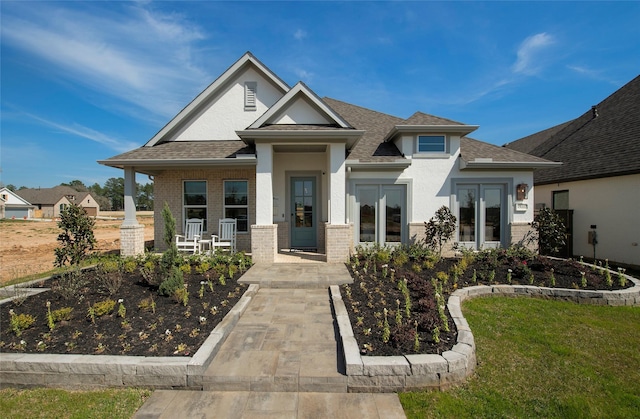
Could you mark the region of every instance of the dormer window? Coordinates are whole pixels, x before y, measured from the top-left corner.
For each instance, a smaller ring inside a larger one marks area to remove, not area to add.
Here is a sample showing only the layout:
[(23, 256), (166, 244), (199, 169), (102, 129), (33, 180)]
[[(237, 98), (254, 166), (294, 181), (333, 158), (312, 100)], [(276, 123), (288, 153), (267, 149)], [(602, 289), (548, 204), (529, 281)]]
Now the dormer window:
[(447, 150), (446, 143), (446, 139), (444, 135), (419, 135), (417, 142), (417, 153), (445, 153)]
[(245, 82), (245, 111), (256, 111), (257, 95), (257, 82), (253, 81)]

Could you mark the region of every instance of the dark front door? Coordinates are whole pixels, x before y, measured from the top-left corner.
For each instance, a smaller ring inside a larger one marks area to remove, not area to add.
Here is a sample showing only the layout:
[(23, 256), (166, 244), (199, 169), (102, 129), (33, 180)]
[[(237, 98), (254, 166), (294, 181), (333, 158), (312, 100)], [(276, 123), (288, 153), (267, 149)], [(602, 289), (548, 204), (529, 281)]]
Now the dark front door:
[(291, 184), (291, 248), (317, 248), (317, 232), (316, 183), (316, 179), (313, 177), (291, 177)]

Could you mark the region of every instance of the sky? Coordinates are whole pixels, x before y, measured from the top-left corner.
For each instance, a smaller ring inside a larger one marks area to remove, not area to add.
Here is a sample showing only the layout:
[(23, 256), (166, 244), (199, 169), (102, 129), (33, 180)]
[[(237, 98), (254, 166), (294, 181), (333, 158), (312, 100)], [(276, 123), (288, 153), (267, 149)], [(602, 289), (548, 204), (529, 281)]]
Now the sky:
[[(469, 136), (498, 146), (577, 117), (640, 74), (640, 2), (395, 2), (151, 1), (0, 1), (0, 182), (18, 187), (51, 187), (78, 179), (88, 186), (124, 175), (121, 170), (100, 165), (96, 162), (141, 146), (248, 50), (291, 86), (301, 80), (321, 97), (329, 97), (404, 118), (418, 111), (481, 127)], [(139, 175), (138, 183), (148, 182)]]

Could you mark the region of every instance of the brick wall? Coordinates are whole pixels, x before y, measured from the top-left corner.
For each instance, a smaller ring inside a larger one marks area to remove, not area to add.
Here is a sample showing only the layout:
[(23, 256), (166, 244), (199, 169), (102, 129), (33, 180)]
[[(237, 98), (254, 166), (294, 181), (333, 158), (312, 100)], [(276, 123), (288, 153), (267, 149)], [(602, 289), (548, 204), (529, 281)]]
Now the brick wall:
[(278, 225), (273, 224), (271, 225), (251, 225), (251, 245), (252, 259), (254, 263), (273, 263), (277, 254), (278, 236)]
[(510, 231), (511, 235), (511, 244), (517, 243), (525, 239), (523, 243), (526, 247), (533, 251), (535, 251), (537, 247), (537, 240), (526, 240), (525, 237), (530, 238), (535, 232), (530, 223), (513, 223), (510, 225), (511, 229)]
[(327, 262), (333, 263), (338, 262), (346, 262), (354, 249), (353, 242), (353, 224), (338, 225), (326, 223), (325, 226), (325, 240), (326, 244), (325, 248), (326, 258)]
[(144, 237), (144, 225), (139, 224), (137, 225), (123, 225), (120, 227), (121, 247), (121, 256), (133, 256), (141, 254), (144, 254), (145, 249), (144, 244), (145, 244)]
[[(163, 241), (164, 227), (161, 212), (166, 201), (176, 221), (177, 232), (181, 233), (184, 227), (183, 212), (183, 180), (202, 180), (207, 181), (207, 196), (208, 202), (206, 238), (217, 231), (219, 218), (223, 218), (223, 180), (248, 180), (248, 205), (249, 227), (256, 220), (255, 187), (255, 168), (221, 168), (219, 169), (185, 170), (167, 170), (155, 176), (154, 185), (154, 215), (155, 219), (154, 236), (156, 249), (162, 251), (166, 249)], [(251, 251), (251, 232), (237, 233), (237, 250)]]

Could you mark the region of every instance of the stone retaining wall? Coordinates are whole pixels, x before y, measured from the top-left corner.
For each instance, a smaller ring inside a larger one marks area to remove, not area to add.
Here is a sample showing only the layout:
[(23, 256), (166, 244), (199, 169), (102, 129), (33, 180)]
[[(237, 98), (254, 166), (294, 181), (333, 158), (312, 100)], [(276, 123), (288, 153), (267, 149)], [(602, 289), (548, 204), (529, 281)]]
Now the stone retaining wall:
[(93, 388), (127, 386), (137, 386), (159, 388), (179, 388), (202, 389), (202, 376), (253, 297), (257, 292), (260, 286), (251, 284), (237, 303), (214, 329), (196, 353), (191, 357), (155, 357), (104, 355), (39, 354), (0, 353), (0, 388), (11, 387), (38, 387)]
[(640, 281), (625, 274), (625, 277), (636, 285), (627, 289), (616, 291), (595, 291), (515, 285), (474, 286), (456, 290), (448, 299), (447, 307), (457, 329), (457, 340), (452, 349), (441, 354), (425, 354), (383, 357), (369, 356), (361, 356), (359, 347), (355, 339), (347, 311), (341, 296), (339, 286), (331, 286), (330, 291), (343, 348), (348, 379), (347, 388), (349, 392), (392, 392), (431, 389), (442, 390), (464, 383), (469, 376), (473, 374), (476, 364), (476, 347), (472, 332), (462, 313), (461, 304), (465, 300), (480, 296), (526, 296), (567, 300), (582, 304), (619, 306), (623, 305), (640, 306)]

